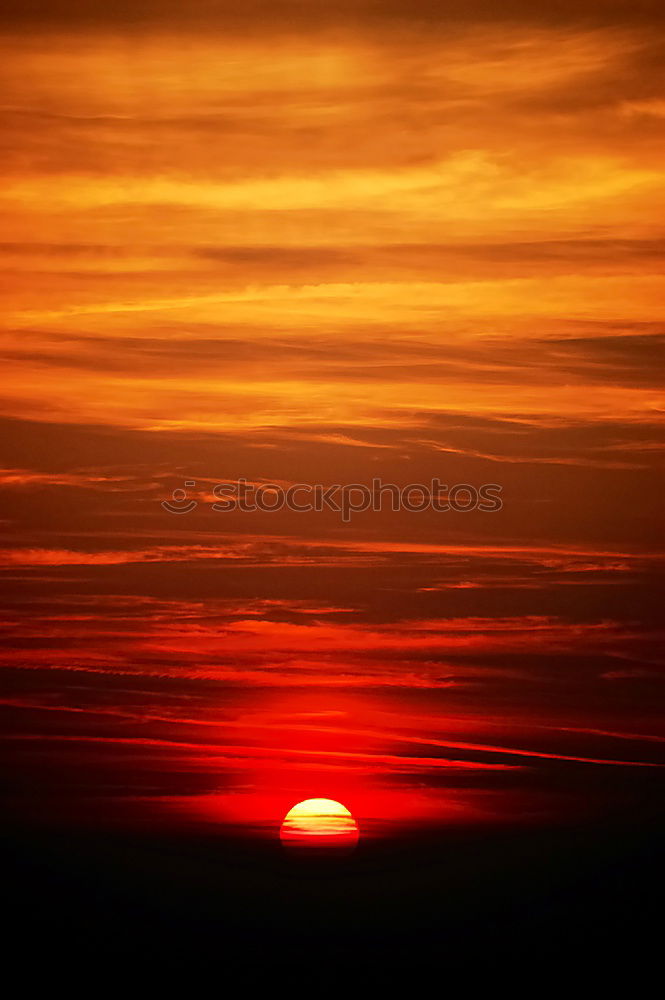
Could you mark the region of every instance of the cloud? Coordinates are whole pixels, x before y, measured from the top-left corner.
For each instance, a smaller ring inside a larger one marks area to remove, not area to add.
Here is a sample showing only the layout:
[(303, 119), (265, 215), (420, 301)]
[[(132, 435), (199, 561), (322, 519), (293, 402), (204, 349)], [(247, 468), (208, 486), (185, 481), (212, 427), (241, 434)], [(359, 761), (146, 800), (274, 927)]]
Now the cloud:
[[(662, 356), (662, 86), (659, 6), (620, 0), (483, 3), (251, 0), (240, 9), (209, 0), (92, 7), (77, 0), (29, 1), (5, 11), (1, 159), (5, 326), (0, 341), (5, 380), (0, 425), (3, 606), (2, 706), (13, 787), (115, 800), (119, 788), (134, 796), (211, 798), (225, 819), (269, 814), (265, 791), (326, 780), (349, 782), (378, 815), (446, 819), (505, 813), (563, 812), (561, 789), (586, 800), (617, 797), (663, 763), (659, 726), (660, 412), (657, 360)], [(494, 515), (371, 511), (346, 525), (332, 515), (214, 513), (209, 506), (214, 482), (369, 482), (376, 476), (387, 482), (500, 483), (505, 507)], [(190, 479), (198, 508), (184, 519), (167, 514), (159, 503)]]
[(536, 8), (523, 0), (509, 0), (497, 8), (489, 8), (480, 0), (451, 0), (443, 7), (435, 0), (417, 0), (406, 5), (399, 0), (341, 0), (332, 8), (322, 0), (269, 0), (251, 0), (240, 9), (211, 0), (196, 0), (184, 10), (175, 0), (141, 0), (130, 5), (122, 3), (110, 8), (92, 10), (81, 0), (29, 0), (20, 4), (10, 3), (5, 8), (4, 19), (6, 24), (52, 25), (74, 29), (77, 25), (102, 28), (124, 23), (128, 27), (147, 23), (173, 25), (191, 24), (196, 27), (268, 31), (287, 25), (318, 27), (345, 24), (357, 30), (374, 29), (384, 24), (400, 26), (409, 22), (434, 30), (438, 25), (447, 27), (458, 22), (523, 22), (529, 24), (609, 23), (648, 24), (659, 19), (659, 7), (650, 0), (592, 0), (581, 7), (572, 0), (547, 0)]

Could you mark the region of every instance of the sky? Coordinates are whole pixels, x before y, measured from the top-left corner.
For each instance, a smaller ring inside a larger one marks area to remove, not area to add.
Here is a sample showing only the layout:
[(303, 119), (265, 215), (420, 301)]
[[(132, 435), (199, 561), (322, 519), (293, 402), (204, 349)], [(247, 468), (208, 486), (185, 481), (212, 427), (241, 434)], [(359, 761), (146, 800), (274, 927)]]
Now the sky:
[[(138, 2), (100, 10), (74, 0), (36, 0), (9, 6), (2, 20), (2, 308), (0, 435), (3, 755), (12, 807), (44, 816), (213, 823), (268, 833), (302, 797), (340, 798), (358, 820), (361, 834), (453, 822), (555, 822), (647, 801), (662, 776), (662, 531), (663, 187), (664, 117), (662, 7), (654, 2), (372, 2), (368, 0), (224, 3)], [(428, 483), (436, 476), (443, 484), (498, 484), (501, 511), (366, 511), (344, 523), (337, 513), (215, 511), (214, 484)], [(174, 515), (160, 505), (187, 481), (197, 509)]]

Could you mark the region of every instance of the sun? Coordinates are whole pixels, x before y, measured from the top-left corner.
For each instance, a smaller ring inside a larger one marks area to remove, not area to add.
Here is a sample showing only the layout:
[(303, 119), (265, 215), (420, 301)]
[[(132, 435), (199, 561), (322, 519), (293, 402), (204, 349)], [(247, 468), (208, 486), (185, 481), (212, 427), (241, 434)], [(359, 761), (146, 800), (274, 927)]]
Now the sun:
[(346, 853), (354, 849), (358, 842), (359, 834), (358, 826), (349, 810), (338, 801), (325, 798), (311, 798), (300, 802), (293, 806), (285, 816), (280, 829), (280, 840), (286, 848), (298, 850), (310, 850), (342, 852)]

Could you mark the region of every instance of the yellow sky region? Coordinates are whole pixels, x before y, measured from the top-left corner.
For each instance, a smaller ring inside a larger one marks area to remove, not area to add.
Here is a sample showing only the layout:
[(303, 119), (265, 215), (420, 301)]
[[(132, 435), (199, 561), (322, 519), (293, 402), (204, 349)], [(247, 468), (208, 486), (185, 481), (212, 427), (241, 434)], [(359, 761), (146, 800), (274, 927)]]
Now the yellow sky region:
[[(199, 207), (208, 211), (277, 212), (369, 209), (380, 217), (358, 234), (365, 241), (386, 239), (386, 226), (401, 227), (400, 239), (414, 239), (404, 224), (416, 225), (422, 239), (429, 221), (487, 233), (507, 222), (537, 229), (544, 219), (514, 218), (514, 213), (549, 212), (548, 227), (560, 228), (556, 213), (570, 205), (576, 213), (565, 226), (617, 222), (615, 196), (629, 195), (631, 225), (652, 221), (645, 209), (661, 172), (662, 140), (628, 124), (620, 81), (628, 60), (639, 54), (639, 41), (629, 32), (531, 30), (505, 27), (447, 31), (442, 37), (300, 38), (272, 36), (268, 42), (159, 36), (9, 39), (2, 76), (9, 99), (2, 112), (10, 140), (3, 168), (10, 197), (25, 210), (49, 216), (58, 207), (83, 211), (115, 205)], [(235, 242), (270, 242), (270, 220), (264, 220), (262, 236), (253, 219), (249, 228), (236, 225)], [(327, 243), (321, 218), (303, 222), (311, 244)], [(617, 98), (599, 109), (592, 95), (617, 79)], [(577, 107), (570, 109), (571, 89), (577, 96)]]
[[(45, 68), (57, 88), (80, 106), (93, 104), (97, 94), (112, 86), (116, 110), (135, 105), (139, 96), (132, 83), (137, 73), (152, 83), (147, 95), (155, 99), (189, 102), (195, 97), (203, 102), (219, 93), (282, 93), (301, 89), (305, 80), (315, 93), (341, 87), (370, 91), (388, 82), (402, 69), (426, 68), (428, 76), (493, 89), (521, 90), (530, 80), (536, 88), (620, 64), (627, 53), (639, 50), (639, 40), (615, 30), (589, 29), (553, 29), (484, 24), (468, 29), (447, 25), (445, 33), (427, 34), (402, 28), (397, 34), (375, 30), (372, 35), (339, 31), (300, 35), (268, 28), (265, 37), (229, 37), (222, 32), (174, 34), (153, 29), (148, 33), (80, 33), (4, 36), (9, 54), (19, 52), (25, 75), (11, 62), (2, 71), (24, 91), (45, 96), (54, 92), (40, 74)], [(83, 91), (75, 84), (82, 74), (98, 81), (96, 90)], [(513, 75), (507, 78), (504, 69), (508, 63)], [(126, 73), (130, 61), (133, 73)]]
[[(402, 70), (424, 69), (428, 78), (462, 83), (483, 90), (522, 91), (526, 84), (537, 89), (621, 65), (626, 55), (640, 51), (640, 38), (625, 30), (578, 27), (565, 29), (486, 23), (467, 28), (449, 23), (443, 32), (426, 34), (402, 24), (398, 32), (378, 29), (369, 34), (339, 30), (303, 35), (268, 27), (266, 37), (230, 38), (223, 33), (171, 33), (153, 28), (149, 33), (20, 35), (6, 37), (7, 51), (19, 51), (25, 77), (11, 63), (4, 72), (27, 91), (45, 95), (52, 93), (40, 73), (45, 68), (59, 89), (80, 105), (94, 103), (97, 91), (83, 91), (75, 84), (81, 74), (97, 80), (99, 92), (112, 83), (116, 107), (135, 105), (138, 96), (132, 81), (137, 71), (153, 84), (147, 96), (165, 101), (207, 100), (220, 93), (284, 93), (302, 89), (304, 80), (315, 94), (342, 87), (370, 91), (389, 82)], [(129, 59), (133, 74), (126, 74)]]
[[(412, 410), (584, 415), (599, 418), (650, 413), (658, 403), (646, 379), (617, 384), (562, 370), (547, 378), (548, 357), (516, 358), (489, 378), (498, 340), (535, 343), (550, 338), (641, 334), (663, 316), (661, 229), (663, 137), (654, 129), (659, 104), (650, 94), (649, 62), (640, 59), (647, 40), (634, 29), (536, 28), (503, 24), (420, 32), (415, 29), (331, 32), (234, 37), (149, 32), (7, 37), (0, 75), (9, 96), (0, 113), (7, 134), (0, 213), (5, 242), (0, 251), (8, 276), (2, 297), (7, 329), (2, 341), (7, 382), (5, 414), (148, 427), (254, 427), (306, 422), (369, 425)], [(433, 348), (485, 345), (486, 358), (454, 359), (463, 372), (445, 369), (446, 355), (403, 360), (403, 377), (379, 344), (412, 339)], [(345, 344), (372, 344), (366, 374), (358, 360), (345, 368)], [(282, 353), (280, 340), (296, 344), (325, 339), (318, 357)], [(196, 354), (195, 338), (228, 342), (219, 355)], [(156, 342), (154, 367), (132, 345)], [(437, 361), (435, 372), (407, 373), (407, 365)], [(242, 353), (258, 345), (271, 355)], [(175, 349), (192, 341), (191, 353)]]
[(4, 218), (5, 238), (37, 245), (43, 240), (65, 243), (92, 240), (128, 248), (132, 219), (141, 241), (162, 248), (188, 249), (200, 245), (336, 247), (421, 243), (454, 244), (470, 240), (539, 239), (547, 232), (550, 239), (572, 237), (627, 238), (652, 234), (654, 213), (662, 203), (663, 173), (654, 167), (632, 164), (619, 156), (572, 156), (548, 158), (545, 162), (528, 164), (480, 149), (468, 149), (428, 166), (320, 170), (308, 174), (297, 168), (288, 174), (236, 178), (214, 182), (193, 177), (113, 174), (104, 178), (73, 174), (19, 179), (6, 178), (0, 209)]
[(118, 205), (146, 204), (204, 208), (211, 210), (274, 211), (329, 209), (395, 211), (405, 216), (425, 214), (440, 221), (483, 219), (490, 230), (492, 218), (499, 222), (507, 213), (573, 208), (587, 217), (599, 202), (628, 193), (652, 196), (659, 192), (663, 174), (655, 169), (640, 169), (607, 157), (566, 157), (540, 165), (527, 175), (515, 164), (495, 162), (484, 151), (471, 149), (426, 167), (385, 170), (359, 169), (241, 179), (215, 183), (157, 176), (140, 178), (129, 175), (94, 178), (73, 174), (65, 178), (17, 180), (6, 187), (4, 198), (37, 212), (58, 207), (83, 210)]
[(621, 277), (548, 277), (541, 279), (508, 279), (501, 282), (373, 283), (261, 286), (200, 295), (173, 297), (100, 301), (69, 305), (54, 309), (18, 311), (9, 315), (10, 322), (17, 325), (74, 320), (77, 316), (102, 317), (106, 314), (149, 313), (154, 320), (202, 323), (272, 324), (278, 330), (285, 320), (294, 332), (300, 329), (310, 333), (313, 322), (333, 324), (420, 322), (427, 324), (436, 320), (516, 317), (614, 320), (618, 322), (660, 321), (665, 317), (665, 297), (661, 275), (631, 276)]
[[(311, 378), (288, 378), (289, 362), (271, 364), (272, 375), (262, 382), (235, 375), (227, 379), (222, 371), (218, 376), (122, 376), (32, 367), (25, 375), (17, 365), (6, 366), (7, 385), (4, 391), (3, 411), (7, 415), (22, 413), (25, 418), (108, 424), (155, 429), (221, 429), (318, 425), (322, 423), (362, 427), (415, 426), (412, 411), (481, 413), (511, 415), (517, 412), (538, 417), (559, 415), (569, 420), (585, 418), (610, 419), (620, 411), (626, 420), (658, 414), (663, 397), (655, 390), (609, 385), (590, 385), (577, 377), (562, 384), (548, 384), (547, 380), (524, 383), (520, 377), (506, 377), (504, 383), (490, 384), (472, 378), (446, 384), (438, 373), (410, 383), (397, 379), (372, 380), (333, 378), (315, 372)], [(283, 379), (274, 377), (282, 369)]]

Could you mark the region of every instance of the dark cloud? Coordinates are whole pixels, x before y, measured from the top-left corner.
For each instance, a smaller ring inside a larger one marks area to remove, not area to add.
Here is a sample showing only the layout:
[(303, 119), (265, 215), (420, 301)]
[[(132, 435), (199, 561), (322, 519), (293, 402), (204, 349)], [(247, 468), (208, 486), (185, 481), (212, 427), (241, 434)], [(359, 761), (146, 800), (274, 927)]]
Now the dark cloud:
[(71, 336), (35, 331), (24, 346), (0, 348), (0, 357), (7, 362), (93, 372), (124, 373), (134, 379), (146, 374), (162, 378), (177, 369), (182, 374), (216, 373), (221, 386), (233, 377), (251, 378), (257, 388), (287, 376), (306, 382), (339, 384), (385, 382), (410, 384), (439, 382), (443, 385), (518, 385), (525, 376), (534, 384), (565, 385), (573, 380), (581, 385), (610, 385), (659, 390), (661, 365), (665, 360), (665, 336), (661, 333), (610, 333), (606, 336), (575, 336), (522, 339), (498, 336), (476, 337), (471, 340), (432, 342), (432, 337), (403, 339), (393, 336), (380, 341), (374, 328), (365, 339), (347, 334), (280, 337), (245, 335), (241, 337), (210, 327), (206, 336), (161, 337), (157, 334), (138, 337)]
[(444, 4), (434, 0), (341, 0), (332, 5), (322, 0), (249, 0), (240, 7), (225, 0), (196, 0), (185, 7), (176, 0), (125, 0), (104, 8), (94, 7), (82, 0), (11, 0), (5, 6), (3, 18), (7, 25), (44, 25), (95, 28), (111, 26), (174, 25), (206, 25), (209, 30), (216, 25), (227, 30), (274, 30), (278, 28), (286, 32), (305, 27), (336, 26), (370, 30), (386, 25), (407, 23), (431, 29), (456, 23), (483, 22), (517, 22), (550, 24), (587, 23), (598, 24), (649, 23), (662, 17), (662, 6), (653, 0), (552, 0), (535, 5), (524, 0), (508, 0), (498, 5), (484, 0), (449, 0)]

